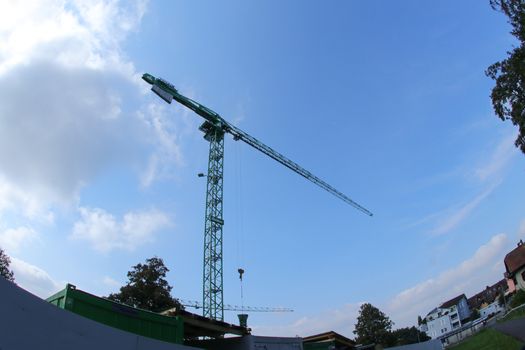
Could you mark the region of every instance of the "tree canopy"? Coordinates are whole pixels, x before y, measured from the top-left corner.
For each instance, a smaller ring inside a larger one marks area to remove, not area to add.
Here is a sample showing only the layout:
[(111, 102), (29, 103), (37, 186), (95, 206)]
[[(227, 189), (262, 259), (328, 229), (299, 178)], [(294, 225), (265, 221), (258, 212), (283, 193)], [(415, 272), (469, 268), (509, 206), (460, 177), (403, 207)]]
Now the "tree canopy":
[(413, 327), (409, 327), (397, 329), (392, 332), (392, 337), (390, 346), (398, 346), (412, 344), (426, 341), (431, 339), (426, 333), (419, 331), (416, 327), (412, 326)]
[[(430, 339), (426, 333), (420, 331), (414, 326), (392, 330), (393, 322), (380, 310), (369, 303), (361, 304), (357, 321), (354, 332), (357, 336), (356, 341), (357, 343), (366, 345), (374, 343), (387, 347), (406, 345), (425, 341)], [(418, 315), (418, 324), (423, 323), (423, 319)]]
[(501, 12), (507, 16), (508, 22), (512, 27), (511, 34), (517, 38), (520, 45), (507, 52), (508, 58), (490, 65), (485, 73), (496, 82), (492, 90), (491, 97), (494, 110), (497, 116), (503, 120), (511, 120), (514, 125), (518, 126), (519, 134), (515, 142), (516, 147), (520, 148), (523, 153), (525, 153), (525, 0), (490, 0), (490, 4), (493, 9)]
[(525, 304), (525, 290), (518, 289), (512, 298), (510, 305), (513, 309), (514, 308), (523, 304)]
[(361, 305), (354, 332), (357, 336), (356, 341), (361, 344), (369, 344), (373, 343), (377, 344), (388, 345), (391, 343), (391, 330), (393, 323), (383, 312), (369, 303), (365, 303)]
[(0, 276), (1, 276), (12, 282), (14, 282), (14, 273), (10, 270), (9, 265), (10, 267), (10, 259), (4, 252), (0, 247)]
[(120, 288), (120, 292), (108, 295), (108, 299), (139, 308), (155, 312), (159, 312), (174, 307), (180, 307), (180, 303), (170, 295), (172, 288), (165, 279), (166, 275), (169, 270), (164, 264), (163, 260), (157, 257), (153, 257), (146, 260), (144, 264), (140, 263), (136, 265), (127, 273), (128, 281), (126, 285)]

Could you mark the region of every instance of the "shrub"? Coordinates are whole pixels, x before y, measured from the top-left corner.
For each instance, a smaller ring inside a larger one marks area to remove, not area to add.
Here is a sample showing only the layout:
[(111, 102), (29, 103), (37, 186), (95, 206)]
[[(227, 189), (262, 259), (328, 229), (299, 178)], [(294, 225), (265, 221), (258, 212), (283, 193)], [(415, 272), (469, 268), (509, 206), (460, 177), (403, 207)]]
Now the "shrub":
[(523, 290), (518, 290), (512, 299), (511, 304), (510, 304), (512, 308), (514, 308), (523, 304), (525, 304), (525, 291)]

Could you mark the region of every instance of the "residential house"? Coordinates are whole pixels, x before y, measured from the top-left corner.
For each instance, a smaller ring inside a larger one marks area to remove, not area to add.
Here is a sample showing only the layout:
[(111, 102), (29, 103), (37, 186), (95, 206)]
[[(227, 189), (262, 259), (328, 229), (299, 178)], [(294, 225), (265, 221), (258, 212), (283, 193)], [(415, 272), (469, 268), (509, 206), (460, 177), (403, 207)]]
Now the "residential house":
[(436, 339), (452, 330), (452, 325), (450, 321), (447, 310), (439, 308), (435, 308), (425, 317), (426, 323), (426, 331), (423, 327), (421, 330), (426, 332), (427, 335), (433, 339)]
[(490, 305), (494, 304), (494, 302), (498, 302), (499, 296), (508, 292), (509, 288), (508, 284), (506, 280), (507, 279), (503, 279), (491, 286), (488, 286), (482, 291), (478, 293), (471, 297), (467, 300), (470, 310), (479, 310), (482, 317), (481, 310), (486, 309)]
[(523, 241), (524, 240), (520, 240), (515, 249), (514, 249), (505, 256), (504, 261), (505, 266), (506, 270), (505, 277), (513, 282), (513, 283), (517, 289), (525, 290), (525, 245)]
[(438, 338), (452, 331), (460, 328), (470, 317), (470, 310), (468, 305), (466, 296), (463, 294), (445, 302), (438, 307), (432, 310), (425, 318), (427, 331), (426, 331), (427, 335), (434, 339)]
[(496, 300), (489, 304), (479, 309), (480, 316), (481, 318), (490, 317), (500, 312), (504, 311), (504, 306), (500, 305), (498, 300), (496, 298)]
[(471, 313), (467, 301), (465, 294), (462, 294), (442, 304), (441, 308), (450, 310), (450, 313), (449, 313), (453, 329), (459, 328), (470, 316)]

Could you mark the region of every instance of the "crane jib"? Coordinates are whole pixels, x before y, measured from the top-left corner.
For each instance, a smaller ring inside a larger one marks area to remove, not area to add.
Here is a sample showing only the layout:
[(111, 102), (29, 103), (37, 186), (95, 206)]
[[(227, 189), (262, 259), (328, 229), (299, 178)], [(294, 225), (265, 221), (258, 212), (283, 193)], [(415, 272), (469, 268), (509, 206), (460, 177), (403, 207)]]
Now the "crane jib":
[(232, 134), (235, 140), (241, 140), (272, 158), (288, 168), (319, 186), (357, 209), (370, 216), (374, 216), (371, 212), (348, 197), (327, 183), (299, 165), (278, 152), (274, 150), (238, 128), (228, 123), (226, 130), (228, 133)]
[(197, 113), (215, 126), (233, 135), (235, 140), (241, 140), (275, 160), (300, 175), (314, 183), (320, 187), (366, 214), (370, 216), (374, 214), (344, 194), (313, 174), (275, 150), (259, 141), (257, 139), (224, 120), (218, 113), (185, 96), (181, 95), (173, 85), (162, 79), (154, 77), (148, 74), (144, 74), (143, 79), (153, 85), (152, 89), (159, 97), (163, 98), (166, 102), (171, 103), (170, 97)]

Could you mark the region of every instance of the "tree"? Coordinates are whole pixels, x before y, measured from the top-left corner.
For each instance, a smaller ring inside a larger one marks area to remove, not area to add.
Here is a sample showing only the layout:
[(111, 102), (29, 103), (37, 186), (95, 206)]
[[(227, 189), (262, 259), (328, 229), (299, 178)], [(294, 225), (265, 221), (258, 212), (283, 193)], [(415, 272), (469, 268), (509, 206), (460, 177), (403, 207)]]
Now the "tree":
[(489, 66), (485, 73), (489, 77), (495, 80), (495, 85), (492, 90), (491, 97), (494, 110), (497, 116), (504, 121), (510, 119), (514, 125), (518, 126), (519, 134), (515, 142), (516, 147), (520, 148), (523, 153), (525, 153), (525, 0), (490, 0), (490, 4), (493, 9), (501, 12), (508, 17), (508, 22), (512, 27), (511, 34), (517, 38), (520, 44), (511, 51), (507, 51), (508, 57)]
[(481, 318), (480, 313), (478, 309), (473, 309), (471, 312), (470, 316), (470, 320), (475, 320)]
[(513, 309), (514, 308), (523, 304), (525, 304), (525, 290), (517, 290), (512, 299), (510, 305)]
[(408, 327), (395, 330), (392, 333), (392, 337), (394, 342), (393, 346), (398, 346), (412, 344), (429, 340), (432, 339), (426, 335), (428, 334), (421, 332), (414, 326), (409, 328)]
[(498, 304), (500, 307), (504, 307), (506, 303), (505, 299), (504, 292), (501, 292), (498, 297)]
[(383, 312), (369, 303), (361, 304), (357, 321), (354, 332), (357, 336), (357, 342), (363, 344), (370, 344), (372, 343), (386, 345), (390, 345), (392, 341), (391, 330), (393, 323)]
[(170, 295), (172, 288), (165, 279), (166, 274), (169, 270), (164, 264), (163, 259), (154, 257), (146, 260), (145, 264), (138, 264), (132, 267), (132, 270), (127, 273), (129, 281), (125, 286), (121, 287), (119, 293), (110, 294), (107, 299), (151, 311), (158, 312), (175, 307), (180, 307), (180, 303)]
[(11, 262), (9, 257), (5, 254), (3, 250), (0, 247), (0, 276), (4, 277), (5, 278), (9, 281), (14, 282), (14, 274), (9, 268), (10, 262)]

